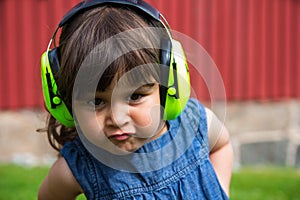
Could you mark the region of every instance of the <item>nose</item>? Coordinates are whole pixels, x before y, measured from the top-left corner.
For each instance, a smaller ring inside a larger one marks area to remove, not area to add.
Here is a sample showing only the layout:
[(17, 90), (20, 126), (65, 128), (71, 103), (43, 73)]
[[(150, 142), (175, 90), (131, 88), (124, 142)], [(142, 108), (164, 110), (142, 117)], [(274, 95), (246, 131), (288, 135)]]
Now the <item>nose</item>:
[(110, 126), (121, 128), (125, 126), (125, 125), (129, 123), (130, 119), (129, 112), (129, 108), (127, 104), (123, 103), (115, 103), (111, 105), (111, 108), (107, 116), (106, 123), (109, 127)]

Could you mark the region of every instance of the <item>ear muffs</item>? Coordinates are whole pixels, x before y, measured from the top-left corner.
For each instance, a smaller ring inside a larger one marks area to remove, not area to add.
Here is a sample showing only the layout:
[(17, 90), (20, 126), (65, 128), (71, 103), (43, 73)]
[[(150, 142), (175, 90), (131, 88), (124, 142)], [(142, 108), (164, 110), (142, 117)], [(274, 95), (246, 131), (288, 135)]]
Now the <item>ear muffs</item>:
[[(67, 127), (73, 127), (75, 124), (74, 120), (70, 111), (62, 100), (53, 75), (56, 74), (60, 66), (58, 48), (51, 50), (49, 48), (56, 35), (57, 31), (71, 20), (78, 14), (95, 7), (99, 7), (105, 4), (117, 4), (129, 6), (139, 10), (149, 17), (150, 17), (158, 21), (165, 27), (169, 37), (161, 42), (160, 62), (161, 66), (161, 73), (160, 94), (161, 106), (165, 109), (161, 116), (166, 120), (171, 120), (176, 118), (183, 110), (190, 96), (190, 81), (189, 72), (184, 52), (180, 43), (172, 39), (168, 24), (164, 17), (157, 10), (147, 3), (141, 0), (136, 1), (130, 0), (92, 0), (88, 1), (83, 1), (77, 5), (66, 14), (60, 22), (49, 43), (47, 51), (41, 56), (41, 68), (42, 86), (45, 104), (50, 114), (58, 120), (62, 124)], [(163, 22), (160, 17), (164, 20)]]
[(54, 74), (58, 71), (59, 67), (59, 62), (57, 54), (57, 49), (54, 49), (51, 51), (44, 52), (41, 58), (41, 70), (42, 88), (44, 97), (44, 101), (47, 109), (53, 117), (57, 119), (60, 123), (67, 127), (73, 127), (75, 124), (73, 118), (64, 102), (62, 100), (58, 92), (57, 86), (54, 77), (53, 73)]
[(161, 71), (160, 80), (161, 78), (160, 95), (161, 105), (164, 109), (163, 115), (163, 119), (168, 120), (174, 119), (182, 112), (185, 107), (190, 96), (190, 78), (188, 66), (184, 52), (180, 42), (173, 40), (162, 40), (161, 44), (160, 61)]

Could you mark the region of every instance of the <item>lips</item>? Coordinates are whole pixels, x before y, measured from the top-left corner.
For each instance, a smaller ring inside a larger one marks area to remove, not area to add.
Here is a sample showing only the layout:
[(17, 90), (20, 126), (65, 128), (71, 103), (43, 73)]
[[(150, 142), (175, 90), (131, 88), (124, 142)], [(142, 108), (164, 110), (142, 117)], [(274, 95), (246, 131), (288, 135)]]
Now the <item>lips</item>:
[(107, 135), (108, 139), (112, 139), (118, 141), (122, 141), (126, 140), (133, 135), (133, 133), (129, 133), (119, 132), (118, 133), (114, 133), (110, 134)]
[(126, 140), (131, 136), (128, 134), (122, 134), (118, 135), (114, 135), (109, 137), (111, 139), (113, 139), (118, 141), (122, 141)]

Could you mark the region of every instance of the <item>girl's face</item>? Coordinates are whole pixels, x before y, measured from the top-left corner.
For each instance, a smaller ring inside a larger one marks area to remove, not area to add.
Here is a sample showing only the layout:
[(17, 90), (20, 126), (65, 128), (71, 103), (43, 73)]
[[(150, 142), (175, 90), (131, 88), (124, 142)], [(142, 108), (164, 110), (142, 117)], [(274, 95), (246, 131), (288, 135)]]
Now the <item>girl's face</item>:
[(74, 108), (77, 122), (82, 132), (88, 140), (97, 146), (102, 148), (112, 153), (118, 154), (122, 154), (135, 151), (136, 150), (147, 142), (156, 138), (163, 134), (167, 129), (165, 122), (161, 118), (161, 114), (159, 90), (159, 84), (154, 80), (141, 83), (130, 83), (121, 77), (118, 81), (114, 79), (110, 85), (103, 91), (97, 91), (95, 95), (86, 95), (92, 98), (84, 98), (84, 100), (75, 101)]

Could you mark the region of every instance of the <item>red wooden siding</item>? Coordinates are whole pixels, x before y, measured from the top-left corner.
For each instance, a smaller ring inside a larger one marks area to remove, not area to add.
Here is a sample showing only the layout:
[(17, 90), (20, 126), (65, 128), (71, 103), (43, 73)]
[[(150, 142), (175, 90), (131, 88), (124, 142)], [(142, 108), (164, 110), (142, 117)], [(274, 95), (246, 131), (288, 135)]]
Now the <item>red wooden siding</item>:
[[(216, 63), (223, 79), (228, 100), (255, 100), (300, 98), (300, 38), (300, 0), (294, 0), (176, 0), (147, 0), (160, 10), (168, 20), (172, 28), (191, 37), (199, 42), (208, 52)], [(45, 49), (52, 34), (57, 24), (65, 12), (79, 1), (75, 0), (0, 0), (0, 92), (0, 109), (39, 107), (43, 106), (42, 95), (40, 88), (39, 61), (40, 56)], [(192, 74), (192, 83), (195, 85), (199, 83), (196, 76)]]

